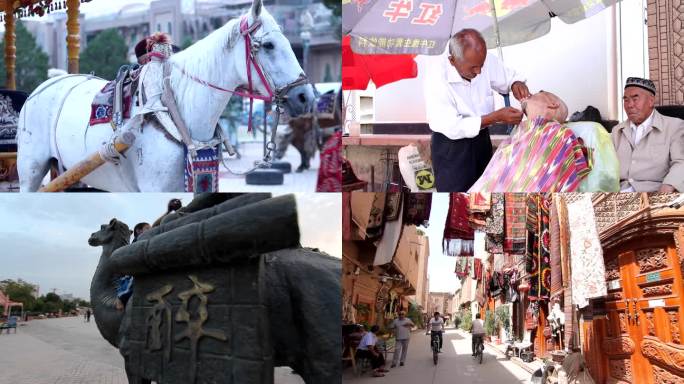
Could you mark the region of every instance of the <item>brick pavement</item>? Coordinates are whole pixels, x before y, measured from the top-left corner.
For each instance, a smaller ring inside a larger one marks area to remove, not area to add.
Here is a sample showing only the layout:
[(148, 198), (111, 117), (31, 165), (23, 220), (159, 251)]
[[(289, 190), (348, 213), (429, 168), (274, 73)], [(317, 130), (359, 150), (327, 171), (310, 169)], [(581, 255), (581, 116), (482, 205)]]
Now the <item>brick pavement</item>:
[[(101, 337), (94, 321), (85, 324), (81, 317), (35, 320), (19, 326), (16, 335), (3, 333), (0, 338), (0, 382), (5, 383), (40, 384), (127, 384), (123, 359), (116, 348), (110, 345)], [(291, 374), (289, 368), (277, 368), (275, 374), (275, 384), (304, 384), (300, 377)]]

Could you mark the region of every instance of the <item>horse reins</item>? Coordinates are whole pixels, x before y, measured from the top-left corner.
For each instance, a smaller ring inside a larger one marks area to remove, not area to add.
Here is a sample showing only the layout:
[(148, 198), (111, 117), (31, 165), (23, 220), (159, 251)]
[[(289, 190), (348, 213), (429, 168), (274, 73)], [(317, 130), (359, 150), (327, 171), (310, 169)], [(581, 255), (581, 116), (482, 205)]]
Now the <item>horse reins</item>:
[[(305, 74), (301, 73), (297, 79), (281, 87), (276, 88), (274, 92), (270, 85), (268, 73), (264, 73), (258, 61), (257, 54), (261, 46), (260, 41), (254, 41), (251, 34), (258, 30), (263, 24), (258, 20), (249, 27), (247, 16), (242, 16), (240, 23), (240, 33), (244, 38), (245, 42), (246, 64), (248, 83), (247, 89), (239, 88), (235, 90), (229, 90), (201, 79), (193, 75), (186, 72), (184, 68), (173, 62), (171, 63), (180, 69), (182, 74), (194, 81), (210, 88), (223, 92), (229, 93), (250, 99), (250, 109), (248, 117), (248, 130), (252, 131), (253, 111), (253, 103), (255, 99), (271, 102), (274, 102), (276, 106), (273, 126), (270, 140), (266, 145), (266, 152), (262, 162), (250, 170), (243, 173), (247, 173), (257, 168), (261, 168), (270, 166), (271, 156), (276, 147), (275, 141), (278, 124), (284, 103), (287, 101), (287, 93), (292, 89), (298, 86), (307, 84), (309, 81)], [(266, 89), (268, 95), (262, 95), (254, 90), (254, 86), (252, 74), (252, 66), (255, 69), (259, 78)]]

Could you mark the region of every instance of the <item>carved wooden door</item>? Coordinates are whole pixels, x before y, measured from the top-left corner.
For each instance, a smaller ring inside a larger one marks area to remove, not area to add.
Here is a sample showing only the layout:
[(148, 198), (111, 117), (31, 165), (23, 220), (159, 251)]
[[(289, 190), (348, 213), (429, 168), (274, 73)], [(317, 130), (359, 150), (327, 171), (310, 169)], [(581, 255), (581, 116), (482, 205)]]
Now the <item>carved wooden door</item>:
[(681, 264), (677, 249), (671, 236), (643, 238), (626, 244), (615, 251), (606, 255), (606, 275), (609, 291), (608, 299), (606, 305), (608, 316), (606, 335), (602, 345), (607, 361), (608, 383), (684, 383), (684, 347), (681, 343), (683, 311), (681, 307), (683, 297)]

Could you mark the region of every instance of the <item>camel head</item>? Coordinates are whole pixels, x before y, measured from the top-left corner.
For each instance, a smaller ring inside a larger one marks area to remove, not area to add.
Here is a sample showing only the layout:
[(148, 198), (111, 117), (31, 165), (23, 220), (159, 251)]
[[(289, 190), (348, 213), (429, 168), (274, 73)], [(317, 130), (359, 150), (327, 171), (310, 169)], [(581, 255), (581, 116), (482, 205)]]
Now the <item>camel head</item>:
[(114, 242), (124, 244), (124, 245), (129, 243), (130, 236), (132, 232), (125, 223), (121, 222), (114, 218), (110, 222), (109, 224), (103, 224), (99, 231), (92, 233), (88, 241), (89, 245), (94, 246), (100, 246), (112, 243)]

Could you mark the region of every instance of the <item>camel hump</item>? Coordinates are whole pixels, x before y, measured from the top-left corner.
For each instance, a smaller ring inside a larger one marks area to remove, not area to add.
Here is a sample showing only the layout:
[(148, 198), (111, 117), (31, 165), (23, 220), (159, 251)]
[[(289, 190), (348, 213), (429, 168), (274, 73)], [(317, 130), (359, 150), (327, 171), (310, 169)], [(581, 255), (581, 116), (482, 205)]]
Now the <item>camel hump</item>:
[(152, 229), (133, 244), (117, 249), (110, 258), (112, 269), (118, 273), (137, 276), (143, 274), (156, 273), (170, 270), (213, 265), (227, 265), (257, 262), (262, 254), (286, 248), (298, 247), (300, 238), (296, 203), (293, 195), (285, 195), (272, 198), (267, 194), (247, 194), (234, 197), (216, 205), (201, 209), (170, 221)]

